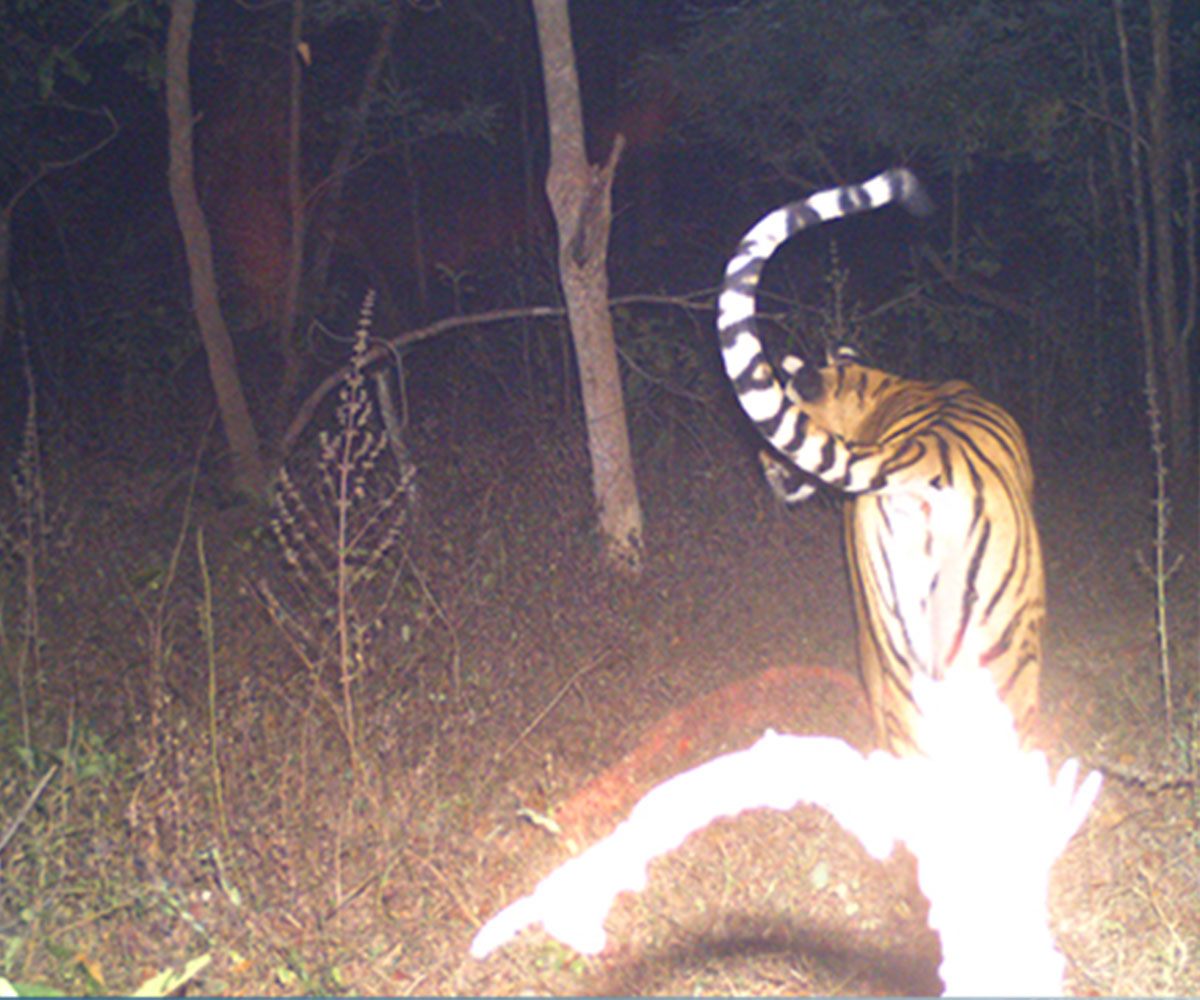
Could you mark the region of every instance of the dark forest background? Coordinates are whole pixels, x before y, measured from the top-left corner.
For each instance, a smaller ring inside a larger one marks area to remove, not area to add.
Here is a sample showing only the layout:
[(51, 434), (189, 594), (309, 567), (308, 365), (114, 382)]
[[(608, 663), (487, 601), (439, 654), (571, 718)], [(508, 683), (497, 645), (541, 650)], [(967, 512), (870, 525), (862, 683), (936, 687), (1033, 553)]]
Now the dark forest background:
[[(602, 161), (618, 132), (628, 143), (617, 172), (610, 266), (614, 296), (710, 291), (739, 232), (769, 208), (820, 187), (860, 180), (891, 164), (907, 163), (925, 180), (940, 209), (932, 221), (898, 234), (895, 219), (815, 235), (786, 250), (774, 290), (787, 331), (857, 336), (877, 363), (917, 377), (966, 377), (1013, 409), (1038, 444), (1065, 437), (1098, 445), (1144, 432), (1144, 364), (1153, 356), (1171, 445), (1189, 462), (1196, 374), (1194, 224), (1198, 33), (1195, 4), (1174, 4), (1166, 52), (1156, 52), (1151, 3), (879, 2), (638, 3), (596, 0), (571, 5), (591, 156)], [(546, 130), (531, 12), (520, 2), (242, 4), (201, 2), (191, 51), (197, 181), (216, 250), (220, 293), (253, 411), (267, 442), (276, 441), (305, 391), (337, 361), (366, 287), (381, 296), (375, 334), (388, 337), (451, 314), (558, 302), (545, 194)], [(26, 350), (42, 395), (42, 413), (56, 424), (120, 438), (132, 425), (166, 430), (180, 414), (197, 415), (206, 389), (177, 226), (168, 197), (162, 84), (164, 4), (25, 3), (4, 5), (0, 177), (4, 224), (3, 426), (17, 428), (24, 410), (20, 360)], [(561, 336), (528, 327), (429, 341), (413, 351), (416, 376), (503, 407), (511, 394), (570, 406)], [(639, 308), (620, 323), (626, 349), (666, 380), (715, 375), (714, 352), (681, 333), (670, 308)], [(297, 61), (303, 248), (295, 305), (289, 305), (289, 82)], [(365, 91), (364, 73), (386, 37), (380, 71)], [(303, 48), (293, 53), (288, 34), (299, 9)], [(283, 356), (297, 359), (294, 378), (273, 378)], [(1155, 69), (1166, 59), (1167, 91), (1156, 90)], [(346, 155), (346, 135), (363, 126)]]

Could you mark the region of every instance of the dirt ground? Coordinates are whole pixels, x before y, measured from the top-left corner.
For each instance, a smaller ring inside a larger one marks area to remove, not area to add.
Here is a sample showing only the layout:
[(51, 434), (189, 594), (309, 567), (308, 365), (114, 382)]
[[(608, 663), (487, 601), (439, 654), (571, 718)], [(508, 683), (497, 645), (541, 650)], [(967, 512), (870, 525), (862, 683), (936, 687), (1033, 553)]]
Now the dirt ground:
[[(8, 699), (2, 815), (14, 818), (51, 762), (61, 765), (4, 849), (3, 940), (9, 978), (93, 993), (127, 991), (158, 971), (205, 954), (213, 959), (186, 990), (230, 994), (937, 994), (939, 947), (905, 852), (878, 864), (822, 811), (758, 812), (719, 822), (654, 864), (646, 892), (622, 895), (608, 918), (609, 948), (584, 959), (534, 928), (483, 962), (466, 953), (480, 924), (615, 824), (653, 784), (713, 755), (749, 745), (766, 729), (835, 735), (867, 749), (871, 734), (854, 670), (853, 633), (834, 508), (780, 509), (756, 477), (752, 451), (717, 417), (695, 434), (662, 429), (636, 440), (647, 540), (646, 573), (636, 585), (612, 580), (597, 568), (582, 436), (571, 424), (528, 417), (470, 435), (446, 421), (419, 425), (413, 439), (420, 494), (397, 556), (392, 596), (354, 649), (353, 757), (337, 673), (305, 666), (332, 628), (317, 596), (296, 586), (261, 513), (200, 489), (189, 513), (181, 464), (148, 473), (133, 441), (124, 456), (48, 456), (49, 545), (38, 572), (41, 643), (35, 665), (16, 666), (9, 624), (7, 670), (29, 711)], [(1151, 555), (1150, 462), (1141, 448), (1104, 451), (1075, 447), (1036, 456), (1049, 593), (1041, 741), (1056, 763), (1070, 755), (1110, 770), (1096, 807), (1054, 873), (1050, 912), (1073, 994), (1098, 995), (1200, 993), (1200, 860), (1194, 795), (1165, 733), (1152, 583), (1138, 562)], [(1169, 589), (1177, 732), (1187, 734), (1200, 669), (1195, 506), (1176, 516), (1171, 549), (1184, 559)], [(556, 819), (558, 836), (520, 816), (519, 808)], [(289, 631), (269, 612), (271, 595), (302, 630)]]

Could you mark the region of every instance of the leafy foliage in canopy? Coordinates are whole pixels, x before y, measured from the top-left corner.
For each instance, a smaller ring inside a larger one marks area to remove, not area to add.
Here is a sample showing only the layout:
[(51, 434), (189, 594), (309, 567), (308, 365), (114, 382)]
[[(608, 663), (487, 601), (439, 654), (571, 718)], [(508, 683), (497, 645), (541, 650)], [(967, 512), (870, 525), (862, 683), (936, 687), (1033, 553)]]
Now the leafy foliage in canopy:
[(960, 169), (982, 152), (1013, 151), (1029, 145), (1056, 100), (1063, 33), (1069, 19), (1080, 12), (1076, 3), (952, 2), (948, 0), (893, 2), (874, 0), (744, 0), (735, 6), (697, 10), (681, 46), (653, 59), (657, 72), (667, 71), (677, 84), (691, 130), (780, 177), (812, 186), (851, 178), (864, 170), (863, 164), (909, 160), (920, 155)]
[(98, 106), (91, 91), (97, 54), (121, 51), (124, 69), (144, 78), (153, 72), (149, 54), (156, 46), (151, 40), (159, 26), (157, 0), (138, 0), (102, 5), (85, 0), (16, 0), (0, 4), (0, 204), (7, 205), (22, 194), (46, 164), (63, 164), (81, 155), (113, 130), (113, 120)]

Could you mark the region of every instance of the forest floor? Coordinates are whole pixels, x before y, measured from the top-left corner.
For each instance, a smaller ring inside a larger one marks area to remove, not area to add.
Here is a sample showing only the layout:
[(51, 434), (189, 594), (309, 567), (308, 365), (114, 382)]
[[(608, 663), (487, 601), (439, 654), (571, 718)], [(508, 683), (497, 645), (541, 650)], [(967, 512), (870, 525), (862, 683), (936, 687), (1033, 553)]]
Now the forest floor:
[[(205, 955), (212, 960), (185, 989), (204, 994), (937, 994), (939, 949), (906, 852), (877, 863), (822, 811), (748, 813), (713, 825), (652, 866), (647, 890), (621, 896), (608, 919), (609, 947), (585, 959), (535, 928), (482, 962), (466, 952), (479, 925), (612, 825), (654, 784), (714, 755), (750, 745), (765, 729), (833, 735), (868, 749), (871, 732), (854, 670), (853, 628), (834, 508), (781, 509), (756, 477), (752, 450), (731, 431), (672, 434), (672, 420), (636, 441), (648, 548), (640, 582), (616, 582), (598, 568), (582, 435), (573, 423), (517, 418), (457, 440), (449, 418), (413, 432), (419, 491), (383, 610), (358, 611), (364, 642), (351, 651), (353, 730), (330, 654), (332, 603), (288, 570), (262, 511), (226, 504), (204, 487), (187, 504), (187, 460), (153, 466), (136, 440), (102, 457), (46, 446), (47, 543), (37, 564), (8, 563), (1, 649), (11, 688), (4, 703), (0, 811), (17, 825), (3, 850), (2, 950), (8, 978), (84, 993), (127, 992), (157, 972)], [(1200, 994), (1200, 833), (1191, 784), (1158, 784), (1180, 770), (1164, 728), (1153, 588), (1139, 561), (1151, 554), (1150, 462), (1142, 451), (1095, 454), (1075, 447), (1039, 457), (1038, 505), (1049, 587), (1041, 741), (1056, 765), (1068, 756), (1148, 780), (1106, 779), (1097, 804), (1054, 872), (1049, 912), (1073, 994)], [(1184, 560), (1169, 589), (1179, 732), (1186, 734), (1200, 681), (1196, 518), (1186, 506), (1173, 525), (1172, 547)], [(37, 663), (20, 656), (18, 617), (35, 580), (39, 603)], [(517, 815), (520, 807), (559, 822), (561, 837)], [(60, 766), (37, 796), (33, 786), (55, 761)]]

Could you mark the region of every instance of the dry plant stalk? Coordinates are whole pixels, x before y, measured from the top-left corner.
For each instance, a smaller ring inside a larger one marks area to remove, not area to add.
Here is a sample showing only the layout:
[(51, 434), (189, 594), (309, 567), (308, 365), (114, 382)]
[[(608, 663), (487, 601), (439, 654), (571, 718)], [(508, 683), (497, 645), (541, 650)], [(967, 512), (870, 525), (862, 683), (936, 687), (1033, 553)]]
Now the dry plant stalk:
[(1168, 532), (1170, 521), (1170, 504), (1167, 487), (1168, 472), (1165, 457), (1165, 444), (1155, 382), (1152, 372), (1147, 368), (1144, 386), (1155, 474), (1155, 494), (1151, 502), (1154, 510), (1153, 562), (1148, 567), (1142, 553), (1138, 553), (1139, 563), (1150, 578), (1154, 588), (1156, 633), (1165, 712), (1165, 730), (1169, 742), (1174, 731), (1172, 680), (1167, 587), (1183, 559), (1181, 554), (1170, 560), (1168, 554)]
[[(10, 478), (16, 509), (15, 518), (10, 526), (0, 520), (0, 556), (9, 555), (19, 566), (21, 594), (16, 636), (10, 638), (4, 616), (0, 607), (0, 651), (13, 662), (9, 666), (17, 687), (22, 730), (22, 742), (27, 758), (33, 748), (29, 708), (29, 688), (31, 677), (40, 685), (44, 680), (39, 655), (41, 645), (39, 591), (44, 543), (47, 531), (38, 434), (36, 385), (26, 350), (23, 358), (27, 392), (27, 407), (21, 446)], [(22, 337), (23, 351), (27, 345)]]
[(210, 758), (215, 810), (217, 814), (219, 836), (222, 847), (227, 847), (229, 843), (229, 832), (222, 770), (220, 761), (218, 731), (216, 653), (215, 630), (213, 616), (213, 595), (211, 578), (208, 567), (202, 527), (197, 530), (196, 543), (198, 564), (201, 578), (203, 599), (199, 609), (199, 623), (205, 651), (208, 678), (207, 701)]
[[(368, 609), (365, 588), (382, 570), (385, 558), (399, 548), (404, 539), (416, 469), (391, 443), (389, 435), (376, 427), (376, 409), (367, 389), (366, 370), (375, 293), (366, 296), (355, 333), (351, 362), (345, 374), (335, 414), (337, 429), (319, 432), (315, 482), (309, 487), (297, 480), (285, 466), (281, 468), (271, 524), (296, 585), (296, 607), (288, 608), (263, 585), (259, 587), (274, 618), (306, 665), (316, 688), (323, 692), (325, 668), (333, 666), (338, 690), (336, 717), (353, 760), (358, 761), (354, 691), (365, 669), (368, 632), (384, 608)], [(384, 466), (388, 454), (395, 458), (395, 469)]]

